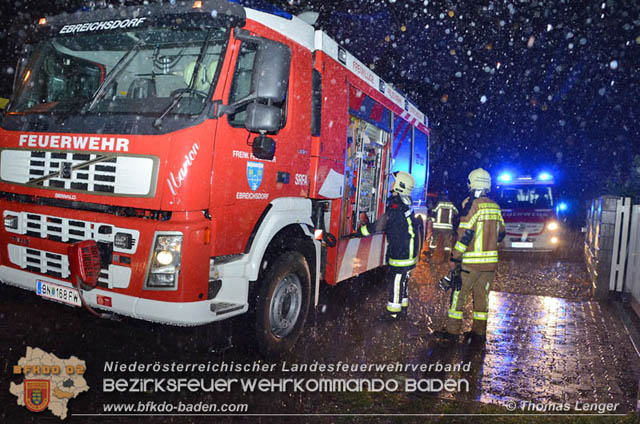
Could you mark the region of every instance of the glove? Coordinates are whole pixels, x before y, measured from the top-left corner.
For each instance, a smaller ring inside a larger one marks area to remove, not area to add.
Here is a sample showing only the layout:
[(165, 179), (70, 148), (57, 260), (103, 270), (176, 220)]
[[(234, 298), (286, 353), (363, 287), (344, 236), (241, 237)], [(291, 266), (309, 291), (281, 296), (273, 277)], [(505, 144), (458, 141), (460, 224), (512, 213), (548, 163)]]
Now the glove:
[(451, 288), (453, 284), (451, 278), (451, 272), (440, 279), (438, 283), (438, 288), (443, 291), (447, 291)]
[(458, 266), (451, 270), (448, 274), (441, 278), (438, 282), (438, 287), (440, 290), (447, 291), (452, 288), (455, 290), (459, 290), (459, 287), (461, 287), (460, 266)]

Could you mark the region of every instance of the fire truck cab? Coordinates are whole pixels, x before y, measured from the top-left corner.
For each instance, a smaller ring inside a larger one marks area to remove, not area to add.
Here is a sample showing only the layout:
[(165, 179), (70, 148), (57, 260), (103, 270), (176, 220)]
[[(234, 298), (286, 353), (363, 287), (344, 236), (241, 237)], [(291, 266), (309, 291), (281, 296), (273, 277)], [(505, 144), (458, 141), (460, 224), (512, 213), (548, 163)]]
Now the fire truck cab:
[[(102, 317), (106, 312), (175, 325), (203, 325), (255, 310), (256, 336), (262, 351), (280, 353), (290, 348), (300, 334), (310, 308), (318, 304), (319, 283), (335, 284), (385, 264), (385, 236), (381, 233), (362, 239), (354, 235), (362, 223), (375, 220), (384, 212), (393, 172), (406, 170), (415, 176), (414, 210), (426, 217), (429, 130), (427, 118), (411, 102), (323, 32), (286, 12), (254, 10), (225, 0), (199, 0), (99, 9), (44, 18), (27, 32), (17, 69), (13, 94), (0, 119), (0, 210), (4, 224), (0, 230), (0, 281), (29, 290), (46, 299), (84, 307)], [(424, 224), (415, 235), (424, 238)]]
[(560, 222), (556, 215), (557, 194), (556, 194), (553, 176), (546, 172), (542, 172), (536, 178), (528, 175), (515, 177), (510, 173), (503, 173), (499, 175), (497, 183), (497, 201), (501, 208), (506, 228), (506, 236), (502, 243), (501, 249), (515, 251), (553, 251), (561, 244), (561, 233)]

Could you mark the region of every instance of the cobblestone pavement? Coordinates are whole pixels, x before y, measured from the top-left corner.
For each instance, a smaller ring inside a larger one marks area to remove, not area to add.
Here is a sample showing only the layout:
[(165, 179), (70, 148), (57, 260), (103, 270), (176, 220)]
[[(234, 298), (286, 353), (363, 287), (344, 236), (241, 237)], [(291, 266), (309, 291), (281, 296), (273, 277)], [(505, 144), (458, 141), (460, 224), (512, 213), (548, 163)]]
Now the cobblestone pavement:
[(489, 338), (483, 365), (480, 401), (503, 401), (507, 399), (548, 405), (552, 403), (570, 404), (611, 403), (620, 405), (619, 412), (633, 407), (638, 388), (639, 360), (628, 339), (621, 323), (607, 306), (594, 301), (570, 301), (553, 297), (524, 295), (494, 292), (491, 296), (492, 317), (488, 327)]
[(523, 257), (515, 254), (503, 254), (498, 269), (492, 291), (548, 296), (577, 300), (590, 299), (592, 288), (586, 278), (584, 261), (576, 260), (561, 260), (545, 255)]

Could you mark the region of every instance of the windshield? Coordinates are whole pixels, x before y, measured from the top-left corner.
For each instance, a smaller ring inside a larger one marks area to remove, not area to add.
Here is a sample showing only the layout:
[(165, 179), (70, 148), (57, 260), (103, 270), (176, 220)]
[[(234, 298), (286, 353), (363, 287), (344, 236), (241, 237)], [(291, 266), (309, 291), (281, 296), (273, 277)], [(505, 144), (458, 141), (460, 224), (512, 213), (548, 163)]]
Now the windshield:
[(55, 37), (27, 47), (28, 56), (8, 112), (37, 113), (49, 112), (65, 114), (83, 110), (95, 113), (107, 112), (118, 113), (161, 113), (180, 95), (179, 103), (170, 109), (172, 113), (199, 114), (212, 93), (227, 36), (226, 28), (143, 28), (125, 32), (96, 34), (89, 33)]
[(551, 186), (504, 186), (499, 189), (499, 196), (498, 202), (502, 209), (528, 208), (535, 209), (548, 209), (553, 207), (553, 201), (554, 203)]

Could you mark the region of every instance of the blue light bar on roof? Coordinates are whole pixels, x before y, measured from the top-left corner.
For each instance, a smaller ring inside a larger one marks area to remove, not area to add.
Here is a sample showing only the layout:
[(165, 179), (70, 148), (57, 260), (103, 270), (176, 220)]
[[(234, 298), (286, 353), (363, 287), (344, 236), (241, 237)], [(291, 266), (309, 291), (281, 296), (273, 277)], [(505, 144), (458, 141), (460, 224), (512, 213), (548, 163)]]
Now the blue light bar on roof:
[(538, 179), (542, 181), (548, 181), (552, 179), (552, 175), (546, 172), (541, 172), (543, 173), (539, 174)]
[(289, 13), (283, 10), (278, 8), (271, 4), (263, 0), (229, 0), (230, 2), (238, 4), (245, 7), (267, 13), (287, 19), (291, 20), (293, 16)]
[(498, 180), (502, 182), (508, 182), (512, 181), (512, 175), (509, 173), (506, 172), (499, 175)]

